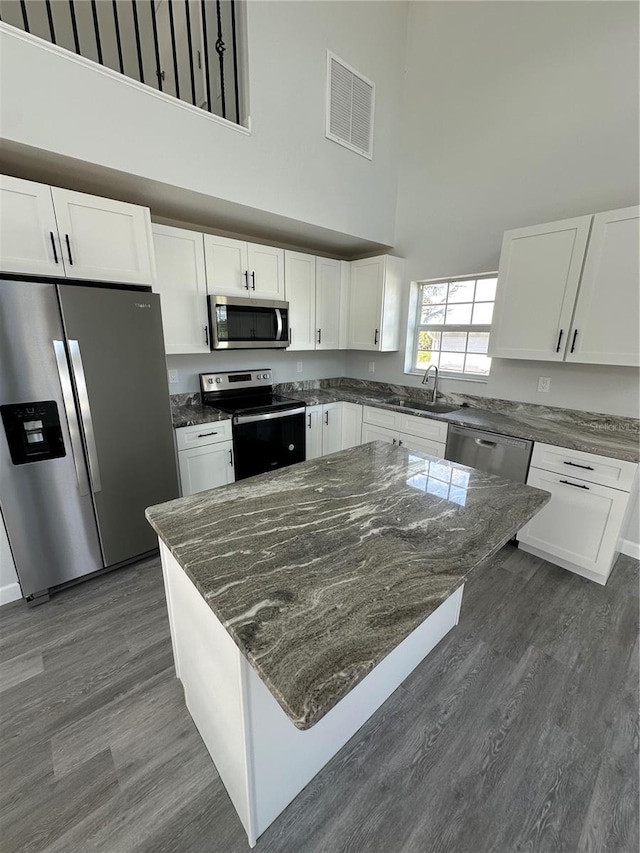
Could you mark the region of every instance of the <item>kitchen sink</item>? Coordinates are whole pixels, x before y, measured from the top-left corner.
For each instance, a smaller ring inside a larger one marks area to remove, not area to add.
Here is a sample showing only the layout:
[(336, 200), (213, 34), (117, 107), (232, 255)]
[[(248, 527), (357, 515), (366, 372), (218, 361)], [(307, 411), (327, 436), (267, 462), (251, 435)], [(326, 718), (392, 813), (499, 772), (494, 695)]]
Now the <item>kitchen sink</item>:
[(441, 414), (448, 413), (456, 410), (461, 407), (453, 404), (439, 403), (426, 403), (400, 398), (385, 399), (384, 403), (395, 406), (421, 411), (428, 413)]

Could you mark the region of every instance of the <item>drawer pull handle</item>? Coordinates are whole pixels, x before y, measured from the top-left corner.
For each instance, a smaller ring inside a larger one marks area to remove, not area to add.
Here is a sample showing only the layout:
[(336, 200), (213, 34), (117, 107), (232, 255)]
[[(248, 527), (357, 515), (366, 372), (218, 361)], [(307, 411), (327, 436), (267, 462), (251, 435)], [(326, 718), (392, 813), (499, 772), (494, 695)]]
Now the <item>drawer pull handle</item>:
[(310, 413), (307, 415), (308, 419), (308, 428), (311, 429), (311, 413)]
[(482, 447), (488, 447), (492, 448), (497, 447), (497, 442), (479, 438), (475, 439), (476, 444)]
[(585, 485), (581, 484), (576, 484), (566, 480), (559, 480), (560, 483), (587, 490), (589, 490), (589, 487)]
[(399, 446), (402, 446), (403, 445), (403, 441), (401, 440), (399, 440), (398, 443)]
[(212, 431), (214, 432), (210, 432), (202, 434), (198, 434), (197, 436), (198, 438), (211, 436), (214, 435), (218, 434), (217, 431)]
[(229, 464), (233, 466), (233, 452), (231, 449), (228, 451), (229, 455)]
[(374, 341), (374, 345), (377, 345), (378, 343), (379, 333), (379, 329), (376, 328), (375, 330)]
[(583, 465), (569, 461), (563, 461), (563, 464), (568, 465), (573, 467), (577, 467), (585, 470), (594, 471), (595, 469), (591, 466), (587, 465)]
[(557, 343), (556, 352), (557, 354), (560, 350), (561, 341), (563, 336), (563, 329), (560, 329), (559, 334), (558, 340)]
[(578, 329), (575, 329), (574, 332), (572, 343), (570, 351), (572, 353), (575, 351), (576, 341), (578, 333)]
[(325, 412), (325, 424), (328, 425), (329, 423), (329, 411)]

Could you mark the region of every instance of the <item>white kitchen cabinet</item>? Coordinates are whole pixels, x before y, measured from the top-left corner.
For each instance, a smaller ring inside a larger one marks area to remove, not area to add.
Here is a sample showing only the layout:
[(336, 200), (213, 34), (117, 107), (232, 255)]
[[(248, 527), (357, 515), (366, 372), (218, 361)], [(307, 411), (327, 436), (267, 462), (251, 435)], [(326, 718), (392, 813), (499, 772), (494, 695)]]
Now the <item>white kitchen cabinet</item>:
[(0, 176), (0, 269), (4, 272), (24, 273), (37, 275), (64, 276), (64, 267), (50, 186), (6, 176)]
[(201, 491), (225, 485), (234, 481), (234, 465), (231, 420), (215, 422), (176, 429), (176, 442), (178, 453), (178, 463), (182, 495), (186, 496)]
[(316, 258), (312, 255), (289, 251), (285, 251), (285, 291), (286, 299), (289, 303), (289, 315), (290, 351), (315, 350), (317, 341), (316, 326)]
[(322, 447), (323, 432), (322, 423), (322, 405), (306, 406), (306, 459), (308, 460), (317, 458), (323, 456)]
[(446, 444), (448, 425), (445, 421), (408, 414), (404, 412), (368, 406), (363, 406), (363, 436), (365, 425), (379, 427), (392, 431), (399, 439), (401, 434), (414, 436), (421, 439), (439, 444)]
[(341, 343), (340, 332), (344, 301), (343, 294), (343, 263), (337, 260), (317, 257), (316, 262), (315, 322), (316, 330), (316, 342), (315, 349), (320, 350), (336, 350), (341, 348)]
[(322, 421), (322, 428), (323, 432), (322, 443), (324, 456), (342, 450), (342, 402), (323, 404)]
[(399, 433), (395, 430), (366, 423), (363, 423), (362, 430), (362, 443), (364, 444), (375, 441), (381, 441), (392, 444), (397, 444), (399, 437)]
[(398, 444), (406, 449), (413, 450), (435, 456), (441, 459), (445, 459), (445, 443), (423, 438), (407, 433), (400, 432), (398, 436)]
[[(522, 549), (601, 584), (605, 584), (618, 554), (622, 534), (630, 506), (630, 494), (634, 487), (637, 474), (637, 465), (591, 454), (535, 443), (527, 484), (551, 492), (551, 498), (547, 505), (519, 531), (517, 537)], [(615, 482), (624, 488), (614, 488), (603, 483)]]
[(0, 181), (0, 266), (3, 272), (18, 272), (70, 278), (151, 285), (155, 275), (149, 209), (139, 206), (32, 182), (1, 176)]
[(342, 449), (347, 449), (362, 444), (362, 427), (363, 409), (362, 405), (343, 401), (341, 410), (342, 424), (342, 434), (341, 445)]
[(150, 214), (149, 209), (127, 203), (53, 187), (52, 194), (67, 279), (73, 278), (149, 285), (153, 283), (155, 272), (152, 247)]
[(261, 299), (284, 300), (284, 251), (278, 248), (259, 245), (224, 237), (204, 234), (205, 257), (208, 293), (212, 295), (222, 295)]
[(160, 294), (165, 345), (165, 353), (172, 354), (203, 353), (210, 351), (207, 309), (207, 287), (205, 269), (203, 233), (154, 224), (152, 230), (156, 264), (156, 279), (152, 290)]
[(566, 360), (572, 362), (636, 366), (640, 366), (640, 338), (639, 334), (640, 298), (639, 260), (640, 256), (640, 207), (631, 207), (625, 209), (596, 214), (594, 218), (578, 295)]
[(507, 231), (503, 237), (495, 305), (488, 354), (495, 357), (557, 361), (563, 360), (569, 338), (572, 315), (591, 223), (591, 215), (573, 219)]
[(401, 319), (400, 314), (401, 291), (404, 262), (400, 259), (385, 255), (378, 257), (355, 261), (350, 263), (348, 349), (382, 351), (396, 351), (399, 347)]

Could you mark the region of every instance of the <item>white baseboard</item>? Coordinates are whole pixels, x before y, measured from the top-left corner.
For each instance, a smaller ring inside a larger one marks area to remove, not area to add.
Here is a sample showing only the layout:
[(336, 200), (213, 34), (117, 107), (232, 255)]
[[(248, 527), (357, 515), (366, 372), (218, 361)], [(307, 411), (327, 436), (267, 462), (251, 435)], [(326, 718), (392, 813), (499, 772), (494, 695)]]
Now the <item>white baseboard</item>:
[(22, 598), (22, 592), (19, 583), (15, 582), (4, 586), (0, 586), (0, 606)]
[(627, 539), (622, 539), (621, 545), (620, 552), (626, 555), (640, 560), (640, 544)]

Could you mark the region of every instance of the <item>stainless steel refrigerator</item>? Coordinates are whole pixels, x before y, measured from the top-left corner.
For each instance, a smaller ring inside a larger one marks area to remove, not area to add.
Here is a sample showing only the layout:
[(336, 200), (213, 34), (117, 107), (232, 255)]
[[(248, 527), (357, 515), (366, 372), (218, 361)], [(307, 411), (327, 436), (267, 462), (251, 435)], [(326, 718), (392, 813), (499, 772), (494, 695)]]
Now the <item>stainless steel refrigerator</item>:
[(155, 548), (158, 541), (144, 517), (144, 508), (179, 496), (165, 361), (159, 297), (147, 291), (10, 278), (0, 278), (0, 503), (24, 598), (33, 603), (45, 599), (52, 588), (94, 572), (129, 562)]

